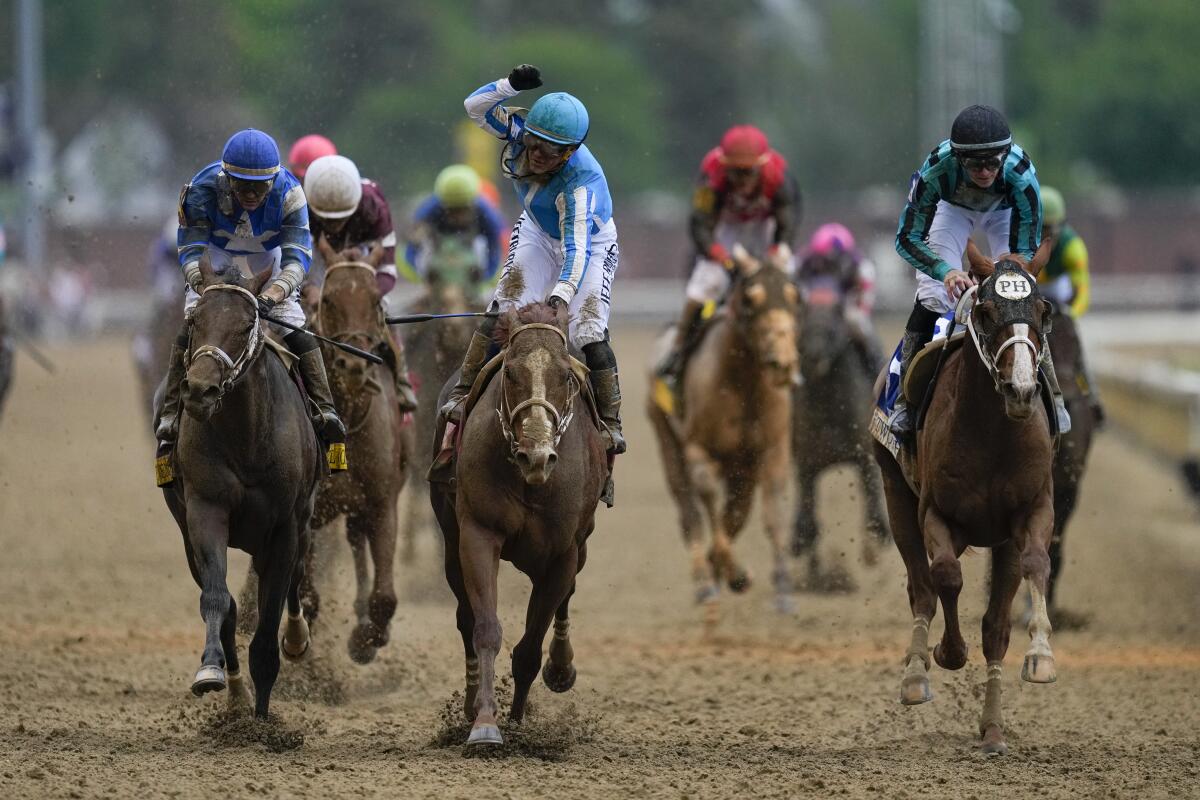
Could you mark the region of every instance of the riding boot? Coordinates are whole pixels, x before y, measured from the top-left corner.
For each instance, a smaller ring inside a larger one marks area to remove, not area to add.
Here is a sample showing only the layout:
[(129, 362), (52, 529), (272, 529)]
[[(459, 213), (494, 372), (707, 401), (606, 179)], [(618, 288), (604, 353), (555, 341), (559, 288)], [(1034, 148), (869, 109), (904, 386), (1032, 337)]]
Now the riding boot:
[(1041, 370), (1045, 377), (1052, 396), (1052, 403), (1056, 417), (1058, 434), (1064, 435), (1070, 432), (1072, 426), (1070, 416), (1066, 408), (1063, 396), (1057, 377), (1049, 348), (1044, 348), (1040, 363)]
[(344, 443), (346, 438), (346, 429), (337, 412), (330, 387), (320, 348), (315, 347), (298, 355), (299, 371), (308, 395), (315, 403), (320, 415), (313, 420), (317, 425), (321, 436), (328, 443)]
[(900, 382), (901, 388), (889, 422), (889, 428), (897, 437), (904, 438), (911, 436), (914, 430), (916, 421), (916, 409), (910, 410), (903, 392), (903, 380), (914, 357), (921, 350), (928, 339), (924, 332), (905, 330), (903, 335), (901, 351)]
[(389, 361), (393, 373), (398, 404), (402, 413), (414, 412), (417, 408), (418, 402), (412, 385), (409, 379), (409, 370), (406, 362), (405, 349), (395, 336), (390, 335), (386, 337), (389, 355), (385, 356)]
[(458, 381), (449, 394), (439, 413), (449, 421), (461, 425), (464, 403), (475, 381), (486, 362), (491, 342), (490, 329), (492, 320), (488, 319), (474, 332), (461, 366)]
[(158, 444), (155, 456), (156, 485), (160, 487), (170, 486), (174, 481), (170, 452), (174, 446), (178, 436), (181, 406), (182, 383), (186, 373), (185, 357), (190, 333), (190, 321), (185, 320), (171, 348), (161, 407), (156, 422), (154, 434)]
[(704, 308), (704, 303), (688, 298), (676, 328), (671, 348), (659, 363), (656, 369), (657, 376), (664, 379), (673, 387), (677, 385), (682, 375), (682, 368), (703, 323), (702, 313)]
[(616, 366), (608, 368), (590, 371), (589, 378), (596, 401), (598, 412), (607, 429), (604, 433), (605, 442), (607, 451), (614, 455), (625, 453), (627, 448), (623, 434), (620, 414), (621, 394)]

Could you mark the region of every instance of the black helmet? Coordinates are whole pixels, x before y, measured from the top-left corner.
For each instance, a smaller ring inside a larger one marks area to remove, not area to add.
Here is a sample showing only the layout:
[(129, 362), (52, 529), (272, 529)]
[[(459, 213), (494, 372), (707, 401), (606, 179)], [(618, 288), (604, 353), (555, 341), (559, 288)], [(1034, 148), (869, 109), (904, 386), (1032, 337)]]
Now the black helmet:
[(1003, 151), (1011, 145), (1012, 139), (1010, 128), (1003, 115), (994, 108), (984, 105), (972, 105), (960, 112), (953, 122), (950, 139), (951, 147), (956, 153), (972, 155)]

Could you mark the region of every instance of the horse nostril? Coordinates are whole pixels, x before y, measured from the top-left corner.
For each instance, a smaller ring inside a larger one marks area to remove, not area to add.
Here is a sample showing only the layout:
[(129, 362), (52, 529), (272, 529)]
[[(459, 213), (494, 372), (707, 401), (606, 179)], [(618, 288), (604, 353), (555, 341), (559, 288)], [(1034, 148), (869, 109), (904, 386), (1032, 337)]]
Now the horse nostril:
[(527, 470), (531, 467), (531, 462), (528, 454), (523, 451), (518, 451), (516, 455), (516, 461), (519, 468), (523, 470)]
[(548, 454), (546, 461), (546, 470), (547, 472), (553, 468), (557, 460), (557, 453), (552, 452)]

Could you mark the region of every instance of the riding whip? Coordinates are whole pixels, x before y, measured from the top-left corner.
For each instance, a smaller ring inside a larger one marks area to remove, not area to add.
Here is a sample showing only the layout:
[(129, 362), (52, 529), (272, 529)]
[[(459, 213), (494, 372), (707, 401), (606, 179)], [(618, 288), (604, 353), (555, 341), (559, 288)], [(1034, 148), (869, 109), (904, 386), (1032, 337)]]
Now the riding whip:
[(353, 346), (306, 330), (301, 326), (270, 317), (262, 317), (266, 321), (294, 331), (299, 331), (308, 333), (317, 339), (374, 364), (384, 364), (383, 359), (376, 355)]
[(448, 314), (418, 314), (388, 317), (384, 320), (390, 325), (415, 323), (441, 319), (472, 317), (498, 317), (500, 312), (490, 312), (446, 313)]

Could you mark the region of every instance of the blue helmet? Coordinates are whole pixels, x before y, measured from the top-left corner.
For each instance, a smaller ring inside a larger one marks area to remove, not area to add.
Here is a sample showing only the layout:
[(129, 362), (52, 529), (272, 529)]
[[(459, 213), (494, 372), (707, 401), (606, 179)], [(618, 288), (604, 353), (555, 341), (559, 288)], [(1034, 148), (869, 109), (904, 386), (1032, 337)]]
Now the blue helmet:
[(569, 145), (577, 145), (583, 142), (589, 130), (589, 118), (587, 110), (579, 100), (570, 94), (562, 92), (555, 92), (543, 96), (534, 103), (525, 122), (525, 129), (536, 136), (558, 144)]
[(264, 181), (274, 178), (280, 170), (280, 155), (278, 147), (273, 138), (264, 132), (251, 128), (247, 128), (236, 133), (226, 142), (222, 155), (222, 167), (227, 174), (240, 179), (256, 181)]

